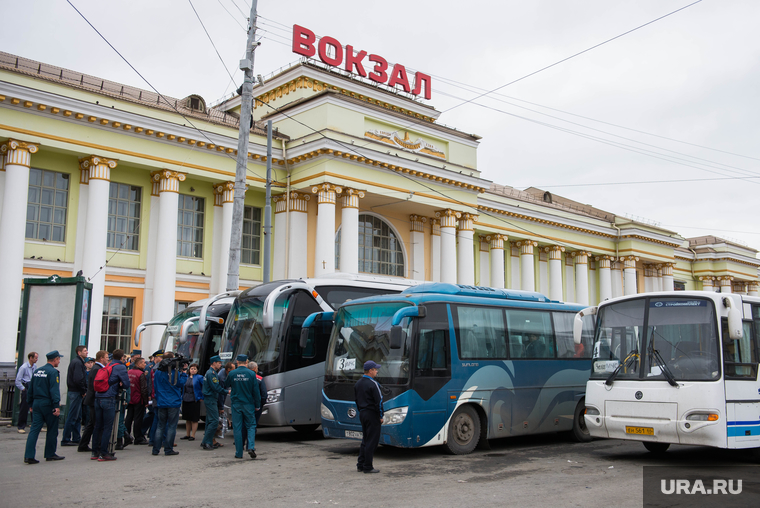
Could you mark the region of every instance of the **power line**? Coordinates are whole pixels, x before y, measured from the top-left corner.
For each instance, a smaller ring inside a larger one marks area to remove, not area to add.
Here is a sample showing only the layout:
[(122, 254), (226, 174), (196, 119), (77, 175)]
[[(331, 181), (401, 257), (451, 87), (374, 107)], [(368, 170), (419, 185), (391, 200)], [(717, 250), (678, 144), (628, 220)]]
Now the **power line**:
[[(626, 185), (647, 184), (675, 183), (692, 182), (718, 181), (725, 180), (734, 180), (739, 179), (744, 180), (750, 178), (760, 178), (760, 176), (755, 177), (733, 177), (717, 178), (695, 179), (658, 180), (641, 181), (619, 182), (590, 183), (574, 184), (560, 184), (538, 185), (531, 184), (530, 186), (543, 189), (548, 188), (571, 187), (604, 186)], [(514, 185), (515, 188), (519, 188), (522, 186)]]
[(229, 76), (232, 82), (237, 86), (233, 76), (229, 71), (224, 61), (219, 53), (217, 48), (213, 40), (207, 30), (199, 15), (192, 2), (192, 0), (188, 0), (189, 3), (195, 15), (202, 27), (205, 33), (220, 61), (223, 67)]
[(230, 0), (235, 6), (243, 17), (244, 19), (248, 20), (248, 15), (240, 8), (235, 0)]
[(241, 24), (240, 23), (236, 17), (227, 9), (221, 1), (222, 0), (217, 0), (219, 4), (235, 22), (244, 31), (246, 31), (245, 27)]

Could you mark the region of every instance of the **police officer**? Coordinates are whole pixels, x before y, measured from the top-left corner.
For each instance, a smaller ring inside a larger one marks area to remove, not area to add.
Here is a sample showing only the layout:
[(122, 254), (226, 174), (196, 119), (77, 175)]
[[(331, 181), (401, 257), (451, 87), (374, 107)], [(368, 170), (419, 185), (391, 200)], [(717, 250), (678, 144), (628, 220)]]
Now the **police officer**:
[(383, 400), (380, 385), (374, 378), (377, 376), (378, 370), (381, 366), (373, 361), (366, 361), (364, 365), (364, 374), (355, 385), (355, 400), (359, 411), (363, 434), (357, 466), (357, 471), (368, 473), (379, 473), (379, 470), (373, 467), (373, 458), (375, 450), (378, 446), (383, 418)]
[(261, 401), (258, 383), (255, 373), (248, 368), (248, 359), (247, 355), (242, 354), (237, 356), (237, 368), (229, 373), (224, 386), (231, 389), (232, 416), (235, 445), (236, 449), (235, 458), (243, 459), (244, 433), (247, 437), (249, 447), (248, 452), (252, 459), (256, 459), (255, 446), (255, 432), (256, 426), (255, 413), (261, 406)]
[(218, 373), (222, 366), (222, 359), (217, 355), (210, 358), (211, 365), (204, 377), (203, 390), (203, 399), (206, 409), (206, 419), (204, 435), (201, 447), (205, 450), (212, 450), (218, 448), (219, 444), (214, 442), (214, 439), (218, 425), (219, 418), (218, 405), (218, 398), (220, 394), (226, 391), (223, 385), (219, 382)]
[(35, 459), (37, 439), (44, 423), (47, 428), (47, 432), (44, 455), (47, 461), (55, 461), (65, 459), (56, 454), (60, 408), (60, 374), (56, 367), (60, 364), (61, 354), (56, 350), (46, 354), (48, 363), (34, 372), (27, 393), (28, 402), (32, 408), (33, 417), (31, 430), (27, 439), (24, 462), (28, 464), (36, 464), (40, 461)]

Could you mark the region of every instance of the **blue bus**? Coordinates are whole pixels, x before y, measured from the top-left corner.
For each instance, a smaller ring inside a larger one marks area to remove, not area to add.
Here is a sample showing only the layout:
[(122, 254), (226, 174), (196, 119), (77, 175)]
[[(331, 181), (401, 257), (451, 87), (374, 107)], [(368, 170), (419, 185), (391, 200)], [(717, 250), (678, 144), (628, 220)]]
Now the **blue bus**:
[(327, 354), (321, 411), (324, 437), (362, 439), (362, 431), (354, 398), (354, 384), (363, 374), (363, 362), (372, 360), (382, 365), (376, 379), (382, 386), (385, 413), (380, 444), (406, 448), (442, 445), (452, 454), (468, 454), (478, 446), (488, 448), (488, 439), (567, 430), (579, 441), (591, 440), (584, 418), (584, 395), (591, 368), (594, 317), (584, 317), (581, 341), (576, 346), (573, 336), (574, 316), (583, 306), (549, 300), (540, 293), (438, 283), (426, 283), (406, 290), (399, 294), (364, 298), (346, 303), (335, 312), (314, 313), (303, 325), (312, 327), (330, 319), (334, 322)]

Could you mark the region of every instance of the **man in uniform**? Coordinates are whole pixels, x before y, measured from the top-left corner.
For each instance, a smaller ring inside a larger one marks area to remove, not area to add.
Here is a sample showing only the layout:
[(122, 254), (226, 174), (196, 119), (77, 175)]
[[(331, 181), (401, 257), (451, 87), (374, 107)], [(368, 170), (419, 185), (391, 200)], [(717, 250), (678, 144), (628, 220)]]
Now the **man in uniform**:
[(65, 459), (56, 454), (60, 408), (60, 374), (56, 367), (60, 364), (61, 354), (56, 350), (46, 354), (48, 363), (34, 372), (27, 392), (27, 399), (32, 408), (33, 417), (31, 430), (27, 439), (24, 462), (28, 464), (36, 464), (40, 461), (35, 459), (37, 439), (44, 423), (47, 428), (47, 432), (44, 455), (47, 461), (55, 461)]
[(378, 446), (383, 418), (383, 399), (379, 383), (374, 379), (377, 375), (378, 370), (381, 366), (373, 361), (364, 362), (364, 374), (355, 385), (355, 399), (359, 413), (363, 434), (357, 466), (357, 471), (368, 473), (380, 473), (373, 465), (373, 458), (375, 450)]
[(232, 415), (234, 436), (236, 450), (235, 458), (243, 459), (244, 434), (247, 438), (249, 447), (248, 452), (252, 459), (256, 459), (255, 446), (255, 432), (256, 426), (255, 413), (261, 406), (261, 401), (258, 383), (255, 373), (248, 368), (248, 359), (247, 355), (242, 354), (237, 356), (237, 368), (228, 374), (225, 384), (225, 388), (231, 388)]
[(218, 425), (219, 416), (218, 407), (218, 398), (220, 394), (226, 391), (223, 385), (220, 383), (217, 375), (222, 366), (222, 359), (217, 355), (210, 358), (211, 365), (204, 378), (203, 389), (204, 402), (206, 409), (206, 420), (204, 436), (201, 446), (204, 450), (212, 450), (219, 447), (218, 443), (214, 443), (214, 439)]

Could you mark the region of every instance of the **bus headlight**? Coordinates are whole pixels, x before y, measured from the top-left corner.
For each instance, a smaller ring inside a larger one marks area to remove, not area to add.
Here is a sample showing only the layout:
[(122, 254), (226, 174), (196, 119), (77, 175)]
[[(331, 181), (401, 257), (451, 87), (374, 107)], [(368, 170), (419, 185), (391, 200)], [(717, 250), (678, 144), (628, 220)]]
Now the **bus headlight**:
[(277, 389), (269, 390), (267, 393), (267, 400), (266, 402), (270, 404), (273, 403), (278, 402), (282, 400), (282, 390), (283, 389), (279, 388)]
[(585, 414), (591, 416), (595, 416), (600, 415), (600, 414), (599, 410), (593, 407), (587, 406), (585, 409)]
[(686, 419), (688, 421), (718, 421), (719, 417), (718, 413), (702, 412), (697, 413), (693, 413), (687, 416)]
[(326, 420), (334, 420), (334, 415), (322, 402), (320, 411), (321, 413), (321, 417)]
[(398, 424), (402, 423), (405, 419), (408, 411), (408, 406), (391, 409), (384, 412), (383, 420), (382, 425), (389, 425)]

